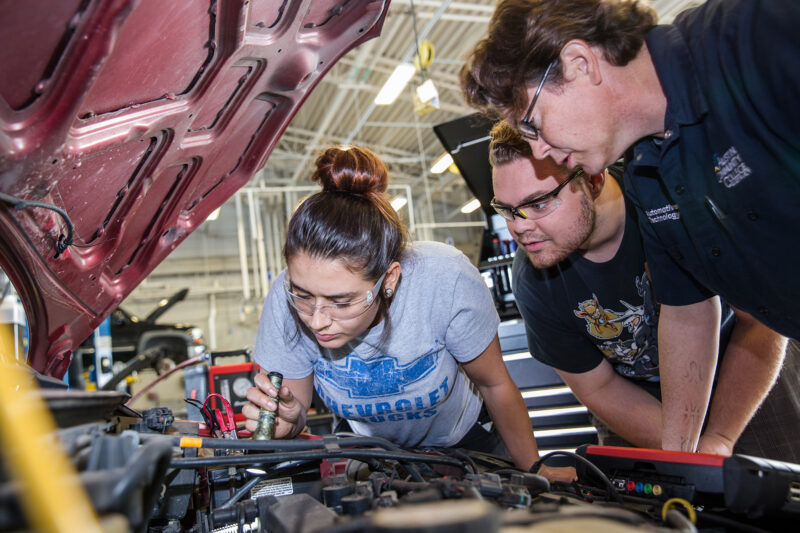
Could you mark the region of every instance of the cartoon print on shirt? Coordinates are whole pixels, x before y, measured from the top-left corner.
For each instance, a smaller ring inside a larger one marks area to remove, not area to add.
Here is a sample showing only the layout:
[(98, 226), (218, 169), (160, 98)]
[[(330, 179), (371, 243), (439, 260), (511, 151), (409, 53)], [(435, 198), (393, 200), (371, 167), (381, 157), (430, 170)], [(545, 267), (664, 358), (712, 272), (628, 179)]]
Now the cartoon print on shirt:
[[(604, 341), (597, 346), (614, 366), (617, 372), (625, 377), (656, 380), (658, 375), (657, 331), (658, 311), (655, 303), (649, 278), (646, 272), (634, 279), (638, 294), (642, 297), (642, 305), (633, 305), (623, 300), (619, 300), (626, 310), (619, 312), (603, 308), (594, 294), (593, 299), (581, 302), (575, 314), (586, 320), (588, 333)], [(610, 326), (617, 327), (619, 332), (615, 337), (610, 335), (612, 329), (604, 326), (606, 320)], [(596, 330), (606, 335), (597, 335)], [(587, 311), (593, 311), (590, 316)]]
[(621, 326), (616, 323), (620, 314), (602, 307), (599, 303), (597, 297), (593, 294), (592, 300), (586, 300), (580, 303), (578, 309), (574, 311), (575, 315), (586, 320), (586, 327), (589, 334), (596, 338), (605, 339), (618, 337), (622, 331)]

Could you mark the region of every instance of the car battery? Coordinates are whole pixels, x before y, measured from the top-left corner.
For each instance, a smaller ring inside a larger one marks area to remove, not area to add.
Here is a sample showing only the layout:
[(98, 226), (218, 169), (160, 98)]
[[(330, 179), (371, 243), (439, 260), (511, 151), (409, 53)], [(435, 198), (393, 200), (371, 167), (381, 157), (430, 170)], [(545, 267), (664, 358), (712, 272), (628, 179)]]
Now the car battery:
[[(234, 417), (237, 422), (245, 419), (241, 412), (243, 407), (248, 401), (246, 395), (248, 389), (254, 386), (254, 378), (257, 371), (251, 357), (250, 350), (237, 350), (226, 352), (214, 352), (210, 354), (208, 373), (208, 387), (207, 394), (219, 394), (229, 401), (234, 411)], [(247, 362), (224, 365), (215, 364), (221, 358), (232, 357), (243, 356)], [(217, 409), (216, 401), (212, 397), (211, 406)]]
[[(208, 367), (205, 365), (196, 365), (185, 368), (184, 371), (185, 397), (200, 401), (201, 403), (208, 397)], [(187, 403), (187, 418), (193, 421), (204, 422), (204, 418), (198, 408), (191, 404)]]

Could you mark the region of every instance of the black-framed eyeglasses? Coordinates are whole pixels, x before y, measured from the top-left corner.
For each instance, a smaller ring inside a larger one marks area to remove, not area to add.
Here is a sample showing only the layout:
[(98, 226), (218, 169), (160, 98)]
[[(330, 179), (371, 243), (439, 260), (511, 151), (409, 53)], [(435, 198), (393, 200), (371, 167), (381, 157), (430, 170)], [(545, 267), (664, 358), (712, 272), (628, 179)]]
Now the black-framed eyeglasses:
[(538, 140), (539, 136), (539, 132), (532, 120), (532, 112), (536, 102), (541, 92), (548, 75), (555, 62), (555, 61), (549, 63), (539, 84), (536, 90), (526, 113), (518, 124), (518, 129), (522, 136), (531, 140)]
[(545, 194), (517, 206), (513, 207), (498, 203), (495, 197), (489, 202), (493, 209), (505, 219), (512, 222), (516, 217), (523, 219), (534, 220), (539, 219), (552, 213), (562, 203), (557, 197), (563, 188), (575, 178), (583, 173), (583, 169), (577, 169), (563, 182), (551, 191)]

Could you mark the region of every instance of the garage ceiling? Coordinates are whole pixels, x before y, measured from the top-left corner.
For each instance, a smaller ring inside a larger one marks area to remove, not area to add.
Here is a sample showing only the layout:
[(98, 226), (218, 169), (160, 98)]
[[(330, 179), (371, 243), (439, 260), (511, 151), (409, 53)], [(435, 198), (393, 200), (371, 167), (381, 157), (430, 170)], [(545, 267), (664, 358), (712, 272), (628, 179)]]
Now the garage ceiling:
[[(474, 112), (463, 103), (458, 83), (458, 72), (464, 59), (477, 41), (484, 35), (496, 2), (490, 0), (454, 1), (413, 0), (419, 39), (430, 41), (435, 46), (435, 59), (427, 71), (438, 90), (442, 108), (419, 117), (413, 110), (412, 90), (420, 81), (419, 74), (391, 106), (374, 106), (373, 99), (398, 63), (413, 59), (415, 45), (412, 0), (392, 0), (381, 36), (351, 51), (331, 70), (314, 91), (294, 119), (264, 168), (254, 179), (261, 185), (307, 185), (315, 155), (330, 144), (355, 144), (365, 146), (377, 152), (390, 166), (393, 183), (412, 185), (415, 196), (424, 197), (423, 182), (428, 180), (436, 202), (451, 196), (457, 204), (464, 195), (452, 192), (464, 190), (463, 179), (448, 172), (436, 176), (428, 171), (433, 161), (444, 152), (431, 126)], [(686, 0), (656, 0), (653, 4), (659, 12), (662, 21), (667, 21), (690, 3)]]

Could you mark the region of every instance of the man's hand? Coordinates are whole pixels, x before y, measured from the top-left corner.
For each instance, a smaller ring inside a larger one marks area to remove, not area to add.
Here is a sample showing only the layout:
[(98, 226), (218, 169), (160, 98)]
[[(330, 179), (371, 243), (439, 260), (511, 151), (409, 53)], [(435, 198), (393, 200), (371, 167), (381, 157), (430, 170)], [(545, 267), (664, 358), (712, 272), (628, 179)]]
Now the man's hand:
[(536, 473), (552, 481), (557, 481), (569, 483), (577, 479), (576, 471), (574, 467), (547, 467), (546, 465), (542, 465)]
[(721, 310), (719, 298), (715, 296), (697, 303), (681, 306), (661, 305), (658, 329), (658, 340), (662, 402), (662, 448), (666, 450), (695, 451), (701, 432), (709, 401), (718, 353)]
[(750, 315), (735, 308), (737, 320), (725, 352), (719, 372), (719, 378), (713, 396), (705, 430), (698, 443), (698, 452), (714, 453), (727, 456), (731, 454), (735, 443), (761, 403), (767, 396), (780, 372), (785, 354), (787, 339), (763, 325)]
[(725, 456), (732, 456), (734, 443), (728, 439), (720, 435), (714, 434), (704, 433), (699, 440), (697, 452)]
[(292, 438), (304, 428), (306, 407), (296, 399), (289, 387), (284, 385), (280, 391), (279, 401), (277, 405), (273, 398), (277, 397), (277, 392), (265, 373), (260, 373), (255, 376), (256, 387), (249, 388), (247, 394), (248, 403), (242, 408), (242, 413), (246, 418), (245, 428), (249, 431), (255, 433), (260, 407), (277, 412), (274, 439)]

